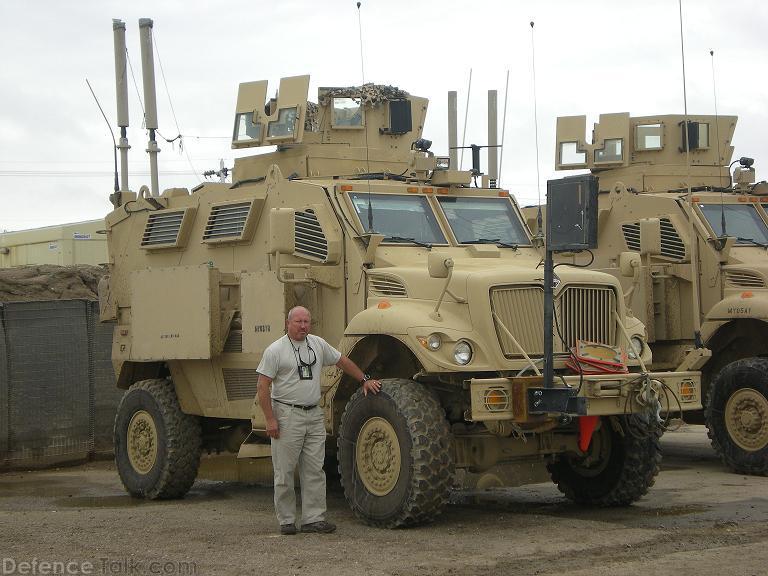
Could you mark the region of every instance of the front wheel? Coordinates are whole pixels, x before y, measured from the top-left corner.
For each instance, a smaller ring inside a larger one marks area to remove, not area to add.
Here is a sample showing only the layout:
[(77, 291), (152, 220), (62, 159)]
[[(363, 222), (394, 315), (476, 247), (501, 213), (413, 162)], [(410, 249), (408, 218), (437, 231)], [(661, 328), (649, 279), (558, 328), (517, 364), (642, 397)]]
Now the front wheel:
[(115, 459), (118, 472), (124, 487), (132, 496), (150, 499), (182, 498), (193, 484), (197, 474), (201, 451), (201, 430), (199, 418), (182, 412), (172, 384), (169, 380), (155, 379), (137, 382), (130, 387), (119, 404), (114, 427)]
[(768, 359), (760, 358), (748, 358), (733, 362), (724, 367), (712, 382), (705, 415), (708, 432), (713, 447), (727, 466), (737, 473), (768, 476)]
[(645, 425), (641, 431), (626, 416), (617, 417), (603, 417), (599, 427), (594, 433), (589, 447), (585, 455), (561, 454), (553, 463), (547, 464), (551, 479), (568, 498), (580, 504), (599, 507), (626, 506), (641, 498), (653, 484), (658, 473), (661, 459), (660, 435), (656, 429), (649, 431)]
[(453, 463), (450, 433), (443, 409), (435, 396), (424, 386), (413, 381), (401, 379), (382, 380), (381, 392), (364, 396), (360, 389), (350, 398), (342, 417), (338, 442), (339, 472), (346, 499), (356, 516), (370, 525), (387, 528), (401, 527), (425, 523), (434, 519), (447, 503), (453, 476)]

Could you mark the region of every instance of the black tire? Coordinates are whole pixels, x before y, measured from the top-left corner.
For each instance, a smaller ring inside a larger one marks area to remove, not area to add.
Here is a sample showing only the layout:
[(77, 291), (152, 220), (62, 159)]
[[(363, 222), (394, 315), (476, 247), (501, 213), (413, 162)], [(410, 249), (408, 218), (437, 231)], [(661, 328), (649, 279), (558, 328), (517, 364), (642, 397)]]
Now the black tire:
[(727, 467), (737, 473), (768, 476), (768, 358), (747, 358), (727, 364), (712, 381), (705, 416), (708, 433), (713, 447)]
[(118, 472), (125, 489), (134, 497), (150, 499), (167, 499), (183, 497), (191, 487), (197, 475), (201, 451), (201, 428), (199, 418), (182, 413), (173, 385), (168, 379), (143, 380), (132, 385), (124, 395), (118, 407), (114, 430), (115, 458)]
[(401, 379), (382, 380), (382, 392), (365, 396), (358, 390), (348, 402), (342, 417), (338, 441), (339, 472), (345, 497), (356, 516), (369, 525), (385, 528), (405, 527), (429, 522), (439, 515), (448, 501), (453, 475), (452, 441), (445, 413), (435, 395), (424, 386), (413, 381)]
[(551, 478), (565, 496), (579, 504), (600, 507), (626, 506), (640, 499), (655, 482), (661, 460), (660, 431), (655, 428), (649, 434), (645, 425), (645, 434), (639, 434), (635, 428), (631, 429), (627, 416), (609, 418), (603, 417), (599, 428), (595, 431), (586, 455), (562, 454), (548, 466)]

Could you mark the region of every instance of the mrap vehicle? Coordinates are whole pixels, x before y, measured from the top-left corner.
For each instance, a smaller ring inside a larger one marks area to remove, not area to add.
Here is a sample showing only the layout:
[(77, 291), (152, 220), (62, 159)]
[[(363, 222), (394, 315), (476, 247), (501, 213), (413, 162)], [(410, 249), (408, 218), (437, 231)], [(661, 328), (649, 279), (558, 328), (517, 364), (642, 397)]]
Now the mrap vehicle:
[[(626, 302), (645, 325), (653, 355), (652, 368), (662, 370), (691, 367), (684, 357), (692, 347), (705, 345), (712, 353), (701, 357), (705, 411), (687, 415), (689, 422), (706, 422), (712, 444), (726, 465), (738, 473), (764, 475), (768, 473), (768, 253), (768, 183), (756, 182), (753, 158), (732, 159), (736, 116), (694, 115), (667, 115), (632, 117), (627, 113), (601, 114), (593, 130), (591, 142), (586, 141), (584, 116), (560, 117), (557, 123), (556, 170), (588, 169), (600, 179), (598, 244), (592, 268), (614, 274), (623, 284)], [(526, 209), (528, 221), (534, 223), (536, 210)], [(583, 258), (568, 257), (560, 260), (581, 262)]]
[[(115, 447), (118, 472), (129, 494), (147, 498), (183, 497), (194, 481), (202, 450), (228, 449), (244, 457), (269, 454), (263, 414), (255, 401), (258, 363), (265, 348), (283, 334), (286, 311), (299, 304), (312, 312), (313, 329), (382, 383), (381, 394), (362, 396), (359, 385), (333, 366), (323, 370), (321, 407), (347, 501), (358, 517), (377, 527), (407, 526), (432, 520), (446, 504), (456, 468), (482, 471), (498, 463), (533, 458), (547, 462), (553, 480), (568, 497), (591, 506), (627, 505), (641, 497), (653, 483), (660, 461), (658, 413), (700, 408), (700, 376), (698, 372), (652, 373), (642, 368), (652, 360), (642, 323), (627, 315), (618, 280), (609, 274), (564, 266), (557, 269), (558, 284), (554, 295), (558, 334), (553, 363), (556, 380), (548, 387), (538, 372), (543, 358), (543, 276), (540, 246), (535, 245), (514, 199), (503, 189), (470, 185), (478, 173), (450, 168), (448, 159), (434, 156), (422, 134), (428, 101), (391, 86), (319, 88), (317, 103), (308, 101), (309, 76), (282, 78), (276, 97), (267, 101), (267, 81), (241, 83), (234, 117), (233, 148), (274, 147), (270, 152), (236, 159), (231, 183), (209, 182), (192, 189), (170, 188), (160, 192), (154, 187), (129, 192), (126, 176), (112, 198), (115, 208), (106, 218), (111, 273), (100, 289), (101, 319), (115, 323), (113, 357), (118, 386), (126, 390), (115, 421)], [(588, 351), (628, 351), (613, 373), (575, 373), (566, 366), (577, 344)], [(119, 113), (121, 109), (121, 42), (125, 24), (115, 22)], [(151, 58), (151, 21), (141, 20), (145, 73)], [(156, 153), (151, 98), (146, 98), (150, 156)], [(123, 133), (120, 144), (124, 175), (128, 148)], [(127, 109), (117, 122), (127, 127)]]

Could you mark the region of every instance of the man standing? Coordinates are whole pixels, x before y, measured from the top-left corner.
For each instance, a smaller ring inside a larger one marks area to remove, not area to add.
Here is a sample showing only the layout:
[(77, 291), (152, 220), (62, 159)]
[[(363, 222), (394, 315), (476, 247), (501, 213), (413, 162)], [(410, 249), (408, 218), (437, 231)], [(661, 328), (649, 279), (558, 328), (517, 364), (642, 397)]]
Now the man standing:
[(309, 334), (312, 317), (306, 308), (297, 305), (288, 312), (286, 323), (286, 335), (271, 344), (265, 351), (258, 367), (258, 399), (266, 420), (266, 431), (271, 440), (272, 461), (274, 470), (274, 499), (277, 518), (283, 535), (296, 535), (296, 503), (294, 487), (294, 470), (298, 463), (302, 501), (301, 532), (330, 533), (336, 529), (335, 525), (325, 520), (326, 504), (326, 483), (323, 468), (326, 435), (323, 410), (318, 406), (321, 391), (320, 380), (322, 367), (335, 365), (362, 384), (364, 394), (380, 392), (381, 384), (364, 373), (356, 364), (318, 336)]

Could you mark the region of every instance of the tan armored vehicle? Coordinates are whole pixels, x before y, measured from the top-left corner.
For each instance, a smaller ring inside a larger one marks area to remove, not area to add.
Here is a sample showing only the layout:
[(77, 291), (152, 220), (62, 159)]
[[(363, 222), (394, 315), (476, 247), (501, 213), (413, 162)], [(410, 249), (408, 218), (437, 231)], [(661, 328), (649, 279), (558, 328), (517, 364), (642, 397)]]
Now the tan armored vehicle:
[[(575, 501), (598, 506), (630, 504), (645, 493), (654, 480), (659, 464), (658, 411), (701, 408), (699, 373), (638, 373), (651, 359), (641, 322), (627, 316), (618, 280), (603, 273), (560, 266), (555, 298), (558, 321), (554, 387), (545, 387), (539, 374), (543, 345), (541, 253), (533, 244), (515, 200), (503, 189), (470, 186), (473, 173), (450, 169), (448, 158), (435, 157), (422, 135), (428, 100), (389, 86), (319, 88), (317, 104), (308, 101), (309, 76), (282, 78), (276, 98), (267, 101), (267, 81), (240, 84), (234, 123), (233, 148), (274, 147), (265, 153), (236, 159), (231, 183), (207, 183), (191, 189), (128, 191), (127, 181), (113, 197), (115, 209), (106, 218), (112, 277), (101, 286), (102, 319), (116, 323), (113, 356), (119, 386), (127, 389), (114, 425), (117, 467), (126, 489), (135, 496), (153, 498), (182, 497), (194, 482), (201, 450), (229, 449), (243, 456), (268, 454), (263, 416), (255, 402), (258, 362), (265, 347), (283, 333), (285, 312), (298, 303), (312, 310), (314, 329), (384, 384), (381, 395), (363, 397), (356, 383), (334, 368), (324, 372), (322, 405), (347, 500), (356, 514), (371, 525), (394, 527), (430, 521), (446, 504), (455, 469), (483, 470), (501, 462), (532, 458), (546, 461), (559, 488)], [(626, 361), (627, 373), (576, 375), (566, 369), (567, 350), (581, 340), (627, 350), (634, 341), (638, 348)], [(142, 21), (145, 53), (150, 22)], [(149, 116), (150, 139), (156, 122)]]
[[(599, 243), (593, 267), (610, 272), (622, 281), (628, 306), (645, 325), (653, 354), (652, 367), (660, 371), (690, 366), (683, 357), (695, 344), (695, 331), (712, 354), (703, 366), (705, 418), (713, 445), (726, 464), (739, 473), (768, 474), (768, 223), (768, 183), (756, 183), (752, 159), (742, 158), (732, 162), (732, 140), (737, 120), (735, 116), (690, 116), (687, 131), (690, 154), (690, 169), (686, 160), (686, 129), (683, 115), (632, 117), (625, 113), (601, 115), (594, 127), (591, 144), (585, 138), (585, 116), (559, 118), (557, 125), (556, 169), (588, 169), (599, 178)], [(698, 275), (692, 263), (692, 251), (698, 252)], [(526, 210), (529, 223), (535, 220), (535, 210)], [(692, 214), (688, 203), (688, 182), (691, 187)], [(732, 175), (729, 168), (738, 163)]]

